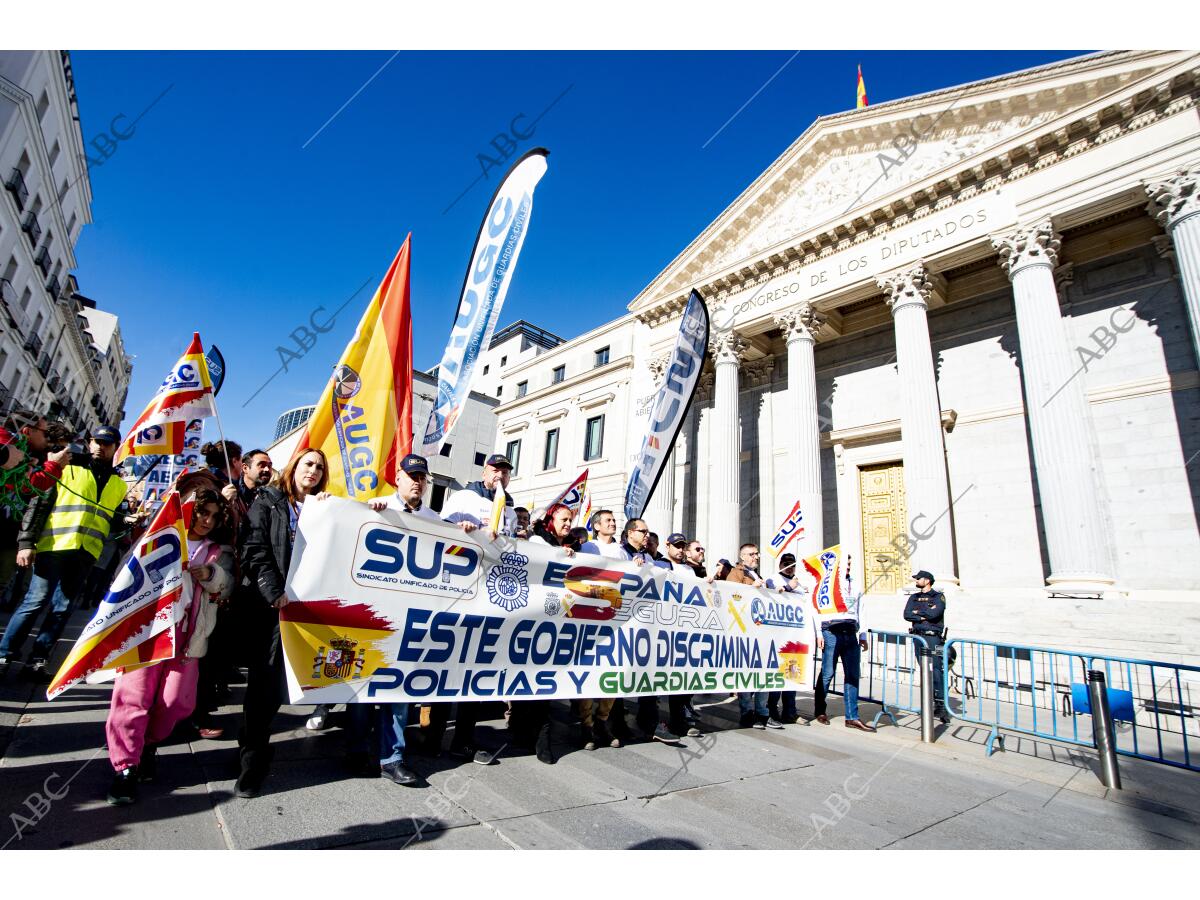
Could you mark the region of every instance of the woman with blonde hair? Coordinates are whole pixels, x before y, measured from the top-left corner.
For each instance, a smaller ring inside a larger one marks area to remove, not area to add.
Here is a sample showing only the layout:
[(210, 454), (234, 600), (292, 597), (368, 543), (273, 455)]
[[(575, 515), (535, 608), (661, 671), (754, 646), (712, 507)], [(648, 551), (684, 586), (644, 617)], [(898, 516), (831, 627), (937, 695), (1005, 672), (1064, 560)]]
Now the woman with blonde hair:
[(315, 448), (298, 451), (284, 468), (275, 483), (260, 489), (247, 515), (246, 526), (248, 530), (242, 553), (242, 567), (257, 595), (246, 612), (249, 673), (239, 744), (240, 773), (235, 788), (238, 797), (256, 797), (268, 772), (271, 755), (270, 738), (272, 721), (287, 695), (286, 680), (279, 625), (279, 610), (289, 601), (284, 589), (301, 508), (305, 502), (327, 498), (328, 463), (323, 452)]

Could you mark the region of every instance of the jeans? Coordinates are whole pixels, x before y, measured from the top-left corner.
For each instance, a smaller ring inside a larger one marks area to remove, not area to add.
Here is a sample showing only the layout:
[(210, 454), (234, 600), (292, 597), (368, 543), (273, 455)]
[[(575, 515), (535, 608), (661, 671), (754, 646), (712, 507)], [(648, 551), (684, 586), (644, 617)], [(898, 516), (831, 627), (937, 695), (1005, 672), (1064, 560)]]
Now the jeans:
[(378, 740), (376, 747), (378, 759), (381, 766), (404, 762), (405, 750), (404, 730), (407, 725), (409, 712), (409, 702), (377, 704), (359, 703), (347, 704), (350, 723), (348, 745), (350, 753), (370, 753), (369, 739), (373, 719)]
[(835, 625), (821, 632), (824, 642), (821, 671), (814, 695), (816, 716), (826, 715), (826, 695), (833, 680), (838, 659), (842, 662), (844, 677), (844, 695), (845, 717), (847, 721), (857, 720), (859, 716), (858, 701), (858, 685), (860, 674), (861, 653), (855, 628), (852, 623), (845, 626)]
[[(793, 719), (797, 718), (796, 697), (796, 691), (772, 691), (768, 697), (768, 708), (770, 716), (779, 720)], [(780, 709), (778, 708), (782, 702), (782, 716), (779, 715)]]
[[(638, 702), (636, 721), (639, 728), (644, 734), (652, 736), (660, 723), (659, 697), (652, 695), (645, 695), (637, 698)], [(668, 704), (668, 728), (674, 735), (685, 735), (688, 728), (684, 714), (685, 695), (672, 694), (667, 696)]]
[(24, 599), (11, 618), (0, 642), (0, 656), (6, 657), (20, 652), (40, 613), (49, 605), (50, 609), (35, 641), (31, 655), (32, 659), (44, 660), (49, 657), (69, 618), (72, 604), (80, 595), (93, 561), (88, 551), (80, 550), (38, 552), (35, 559), (29, 587)]
[(749, 719), (752, 715), (765, 722), (769, 718), (768, 699), (768, 692), (764, 691), (756, 692), (741, 692), (737, 693), (740, 714), (743, 721)]

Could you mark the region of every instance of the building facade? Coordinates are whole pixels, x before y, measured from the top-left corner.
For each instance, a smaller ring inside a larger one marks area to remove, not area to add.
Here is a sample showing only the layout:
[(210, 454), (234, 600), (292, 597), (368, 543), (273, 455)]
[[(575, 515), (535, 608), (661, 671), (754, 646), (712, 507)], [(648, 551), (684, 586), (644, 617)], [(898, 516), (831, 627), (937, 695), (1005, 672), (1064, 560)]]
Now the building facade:
[[(711, 558), (734, 555), (741, 541), (765, 542), (798, 499), (805, 517), (798, 554), (841, 544), (868, 624), (897, 628), (911, 571), (929, 568), (951, 598), (951, 633), (1193, 660), (1200, 651), (1200, 379), (1200, 122), (1197, 115), (1199, 55), (1189, 52), (1106, 52), (818, 119), (632, 301), (626, 316), (505, 373), (496, 447), (515, 438), (543, 448), (552, 429), (577, 442), (597, 415), (604, 416), (610, 445), (593, 464), (598, 502), (616, 509), (689, 291), (697, 289), (711, 308), (710, 359), (666, 475), (651, 499), (647, 519), (660, 532), (676, 529), (704, 540)], [(543, 499), (538, 474), (527, 465), (512, 484)], [(611, 345), (611, 363), (587, 368), (593, 343)], [(531, 384), (525, 398), (510, 395), (507, 383), (521, 377)], [(535, 391), (562, 364), (563, 381)], [(569, 466), (585, 463), (575, 448)]]
[(74, 249), (83, 226), (91, 221), (91, 190), (69, 55), (64, 51), (1, 51), (0, 56), (0, 174), (4, 188), (0, 193), (0, 413), (19, 404), (61, 419), (82, 431), (103, 424), (120, 424), (132, 366), (124, 352), (116, 317), (98, 310), (95, 303), (77, 292)]
[(308, 421), (315, 409), (315, 405), (307, 405), (291, 409), (281, 414), (277, 419), (272, 442), (275, 443), (298, 429)]

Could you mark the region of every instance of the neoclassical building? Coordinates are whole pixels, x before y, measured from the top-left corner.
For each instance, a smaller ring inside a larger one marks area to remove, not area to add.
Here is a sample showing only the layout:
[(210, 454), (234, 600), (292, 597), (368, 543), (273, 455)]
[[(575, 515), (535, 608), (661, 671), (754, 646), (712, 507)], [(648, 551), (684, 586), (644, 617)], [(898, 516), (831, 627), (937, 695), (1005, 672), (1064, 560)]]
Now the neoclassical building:
[[(949, 622), (955, 633), (1176, 659), (1200, 655), (1200, 196), (1199, 53), (1105, 52), (818, 119), (628, 305), (629, 315), (512, 368), (498, 415), (497, 447), (527, 442), (523, 465), (512, 483), (519, 499), (542, 503), (584, 464), (592, 466), (598, 502), (618, 508), (655, 385), (690, 290), (699, 290), (711, 311), (710, 363), (647, 518), (660, 534), (677, 528), (706, 542), (710, 558), (733, 555), (742, 540), (765, 542), (798, 499), (805, 517), (804, 553), (839, 542), (849, 555), (853, 589), (867, 591), (863, 614), (870, 624), (897, 626), (911, 571), (929, 568), (951, 599)], [(597, 416), (611, 446), (595, 450)], [(554, 468), (541, 465), (554, 429)]]

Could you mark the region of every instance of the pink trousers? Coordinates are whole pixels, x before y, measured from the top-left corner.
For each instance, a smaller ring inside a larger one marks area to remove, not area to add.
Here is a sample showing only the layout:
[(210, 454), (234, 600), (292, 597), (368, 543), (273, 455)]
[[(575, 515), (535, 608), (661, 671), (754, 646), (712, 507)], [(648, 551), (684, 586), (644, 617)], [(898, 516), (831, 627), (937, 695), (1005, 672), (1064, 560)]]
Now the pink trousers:
[(110, 760), (116, 772), (138, 763), (146, 743), (159, 743), (169, 736), (176, 725), (192, 713), (196, 705), (199, 659), (183, 658), (169, 660), (121, 675), (116, 680), (106, 727), (107, 741)]

